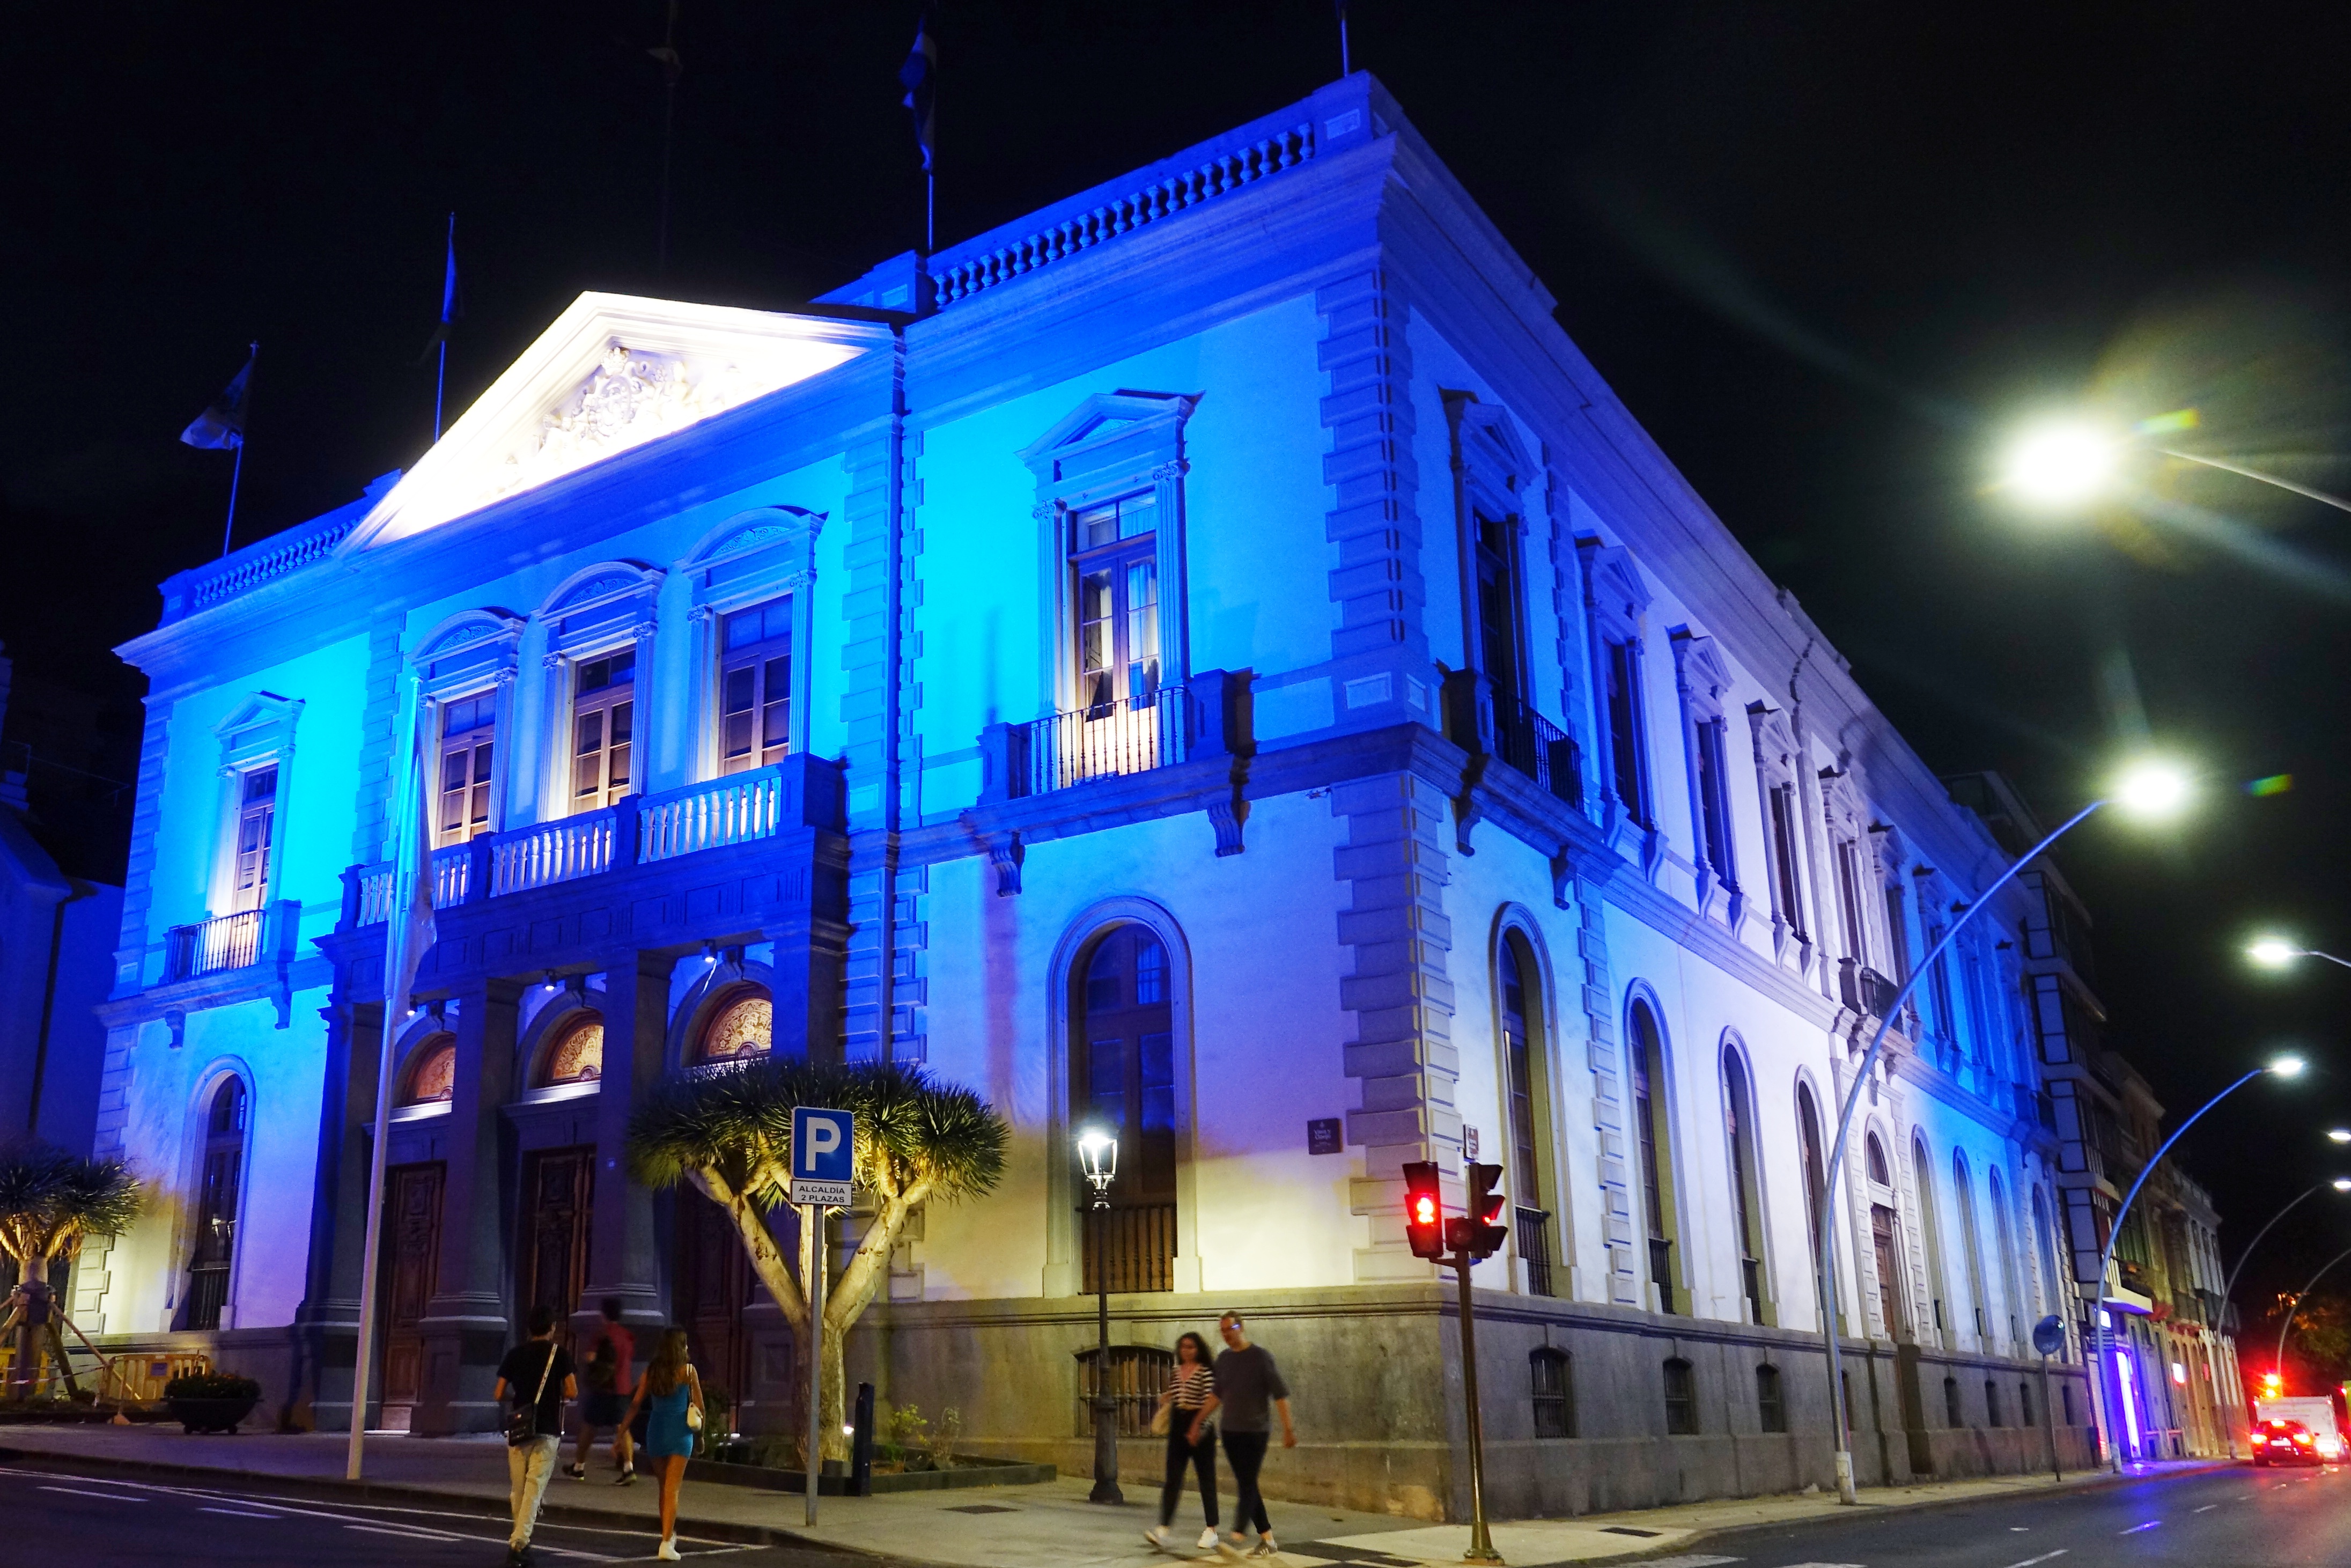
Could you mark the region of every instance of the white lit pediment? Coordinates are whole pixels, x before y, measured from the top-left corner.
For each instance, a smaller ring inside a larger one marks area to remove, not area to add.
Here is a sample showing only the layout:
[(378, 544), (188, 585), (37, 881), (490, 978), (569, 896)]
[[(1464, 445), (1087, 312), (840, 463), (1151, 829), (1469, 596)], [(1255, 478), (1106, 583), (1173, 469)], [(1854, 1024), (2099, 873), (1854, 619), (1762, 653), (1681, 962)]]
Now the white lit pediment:
[(702, 421), (829, 370), (889, 340), (888, 329), (858, 322), (593, 293), (582, 295), (463, 415), (353, 530), (342, 549), (362, 549), (408, 538), (622, 453), (674, 434)]

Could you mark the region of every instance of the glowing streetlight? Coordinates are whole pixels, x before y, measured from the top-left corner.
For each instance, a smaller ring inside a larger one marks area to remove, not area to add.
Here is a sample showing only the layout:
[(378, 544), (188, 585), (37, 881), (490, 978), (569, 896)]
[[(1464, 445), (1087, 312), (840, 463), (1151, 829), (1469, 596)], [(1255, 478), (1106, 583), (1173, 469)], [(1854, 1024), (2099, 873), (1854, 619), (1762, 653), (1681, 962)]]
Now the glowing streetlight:
[(2266, 1070), (2278, 1076), (2290, 1079), (2297, 1077), (2305, 1070), (2306, 1064), (2303, 1058), (2291, 1054), (2285, 1054), (2274, 1059)]
[(2278, 937), (2269, 936), (2256, 940), (2246, 948), (2246, 956), (2256, 964), (2266, 968), (2282, 969), (2304, 957), (2317, 958), (2351, 969), (2351, 961), (2324, 951), (2304, 947)]
[(1083, 1175), (1092, 1189), (1091, 1214), (1095, 1221), (1093, 1262), (1098, 1301), (1098, 1342), (1094, 1371), (1094, 1484), (1088, 1501), (1117, 1506), (1124, 1502), (1120, 1486), (1116, 1421), (1117, 1400), (1111, 1391), (1109, 1316), (1108, 1310), (1110, 1189), (1116, 1177), (1118, 1139), (1100, 1125), (1087, 1125), (1077, 1135), (1076, 1147)]
[[(2134, 816), (2151, 819), (2176, 813), (2190, 795), (2189, 775), (2176, 764), (2147, 757), (2123, 770), (2109, 793), (2088, 803), (2013, 861), (1960, 911), (1882, 1009), (1880, 1020), (1843, 1101), (1822, 1186), (1825, 1192), (1839, 1192), (1838, 1179), (1857, 1105), (1872, 1077), (1889, 1028), (1923, 977), (1937, 972), (1938, 962), (1971, 919), (1991, 906), (2001, 890), (2074, 829), (2107, 804), (2117, 805)], [(1842, 1370), (1842, 1346), (1836, 1329), (1836, 1253), (1834, 1227), (1835, 1205), (1818, 1205), (1815, 1251), (1822, 1341), (1828, 1366), (1833, 1416), (1834, 1469), (1842, 1505), (1857, 1504)]]
[(2351, 1144), (2351, 1129), (2338, 1128), (2328, 1131), (2326, 1135), (2332, 1141), (2338, 1144)]
[(2111, 481), (2122, 443), (2109, 432), (2085, 419), (2050, 419), (2023, 429), (2010, 445), (2001, 469), (2005, 487), (2036, 507), (2053, 510), (2076, 508), (2095, 497)]

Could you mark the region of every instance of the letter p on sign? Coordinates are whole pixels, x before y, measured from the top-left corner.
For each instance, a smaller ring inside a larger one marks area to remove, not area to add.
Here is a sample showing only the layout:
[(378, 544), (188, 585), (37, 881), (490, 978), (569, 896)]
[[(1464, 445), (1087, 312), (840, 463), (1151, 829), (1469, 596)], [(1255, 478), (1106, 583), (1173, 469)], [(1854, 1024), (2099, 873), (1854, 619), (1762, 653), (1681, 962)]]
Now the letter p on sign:
[(845, 1207), (851, 1201), (853, 1180), (854, 1126), (851, 1112), (803, 1106), (795, 1108), (792, 1118), (790, 1201), (795, 1204)]

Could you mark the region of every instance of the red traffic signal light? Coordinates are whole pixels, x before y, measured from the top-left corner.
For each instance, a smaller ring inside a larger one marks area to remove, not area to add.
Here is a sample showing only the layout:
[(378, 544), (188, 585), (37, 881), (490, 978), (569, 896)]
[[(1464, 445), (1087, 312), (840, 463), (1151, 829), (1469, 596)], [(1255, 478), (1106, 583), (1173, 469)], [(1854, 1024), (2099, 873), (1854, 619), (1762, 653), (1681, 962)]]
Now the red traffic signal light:
[(1509, 1233), (1501, 1221), (1509, 1198), (1500, 1187), (1503, 1172), (1500, 1166), (1473, 1163), (1467, 1167), (1468, 1191), (1465, 1251), (1475, 1258), (1488, 1258), (1499, 1250)]
[(1439, 1167), (1432, 1162), (1413, 1162), (1402, 1166), (1406, 1188), (1405, 1202), (1406, 1234), (1415, 1256), (1432, 1260), (1444, 1256), (1444, 1214), (1439, 1181)]

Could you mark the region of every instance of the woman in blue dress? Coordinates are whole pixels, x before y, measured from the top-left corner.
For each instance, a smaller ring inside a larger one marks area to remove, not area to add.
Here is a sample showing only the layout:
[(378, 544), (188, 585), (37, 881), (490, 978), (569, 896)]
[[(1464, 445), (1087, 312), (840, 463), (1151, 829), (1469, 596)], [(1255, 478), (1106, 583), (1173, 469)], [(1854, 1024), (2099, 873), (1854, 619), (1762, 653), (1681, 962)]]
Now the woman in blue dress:
[(705, 1404), (697, 1375), (688, 1359), (688, 1336), (682, 1328), (665, 1329), (646, 1371), (639, 1382), (622, 1427), (632, 1427), (639, 1408), (649, 1413), (646, 1437), (641, 1451), (659, 1479), (662, 1539), (656, 1555), (666, 1562), (681, 1560), (674, 1541), (679, 1493), (688, 1457), (692, 1454)]

